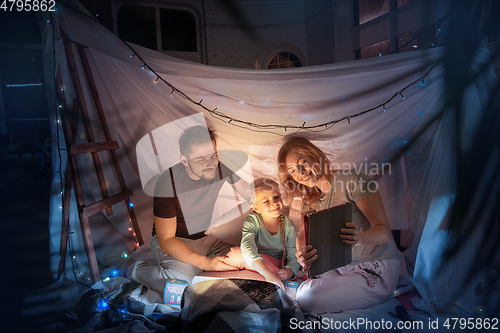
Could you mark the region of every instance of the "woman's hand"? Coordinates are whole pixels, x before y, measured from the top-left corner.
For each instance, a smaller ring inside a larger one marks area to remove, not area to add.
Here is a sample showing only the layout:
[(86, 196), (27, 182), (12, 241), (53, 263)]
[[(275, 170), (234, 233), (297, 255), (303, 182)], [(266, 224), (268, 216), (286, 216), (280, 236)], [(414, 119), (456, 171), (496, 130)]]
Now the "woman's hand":
[(317, 259), (318, 256), (316, 255), (317, 251), (316, 249), (312, 249), (312, 245), (308, 245), (296, 251), (296, 254), (297, 260), (302, 267), (304, 272), (308, 270), (313, 262)]
[(360, 243), (360, 233), (358, 230), (356, 222), (350, 222), (346, 223), (346, 228), (342, 228), (340, 237), (344, 243), (349, 244), (354, 246), (355, 245), (359, 243)]

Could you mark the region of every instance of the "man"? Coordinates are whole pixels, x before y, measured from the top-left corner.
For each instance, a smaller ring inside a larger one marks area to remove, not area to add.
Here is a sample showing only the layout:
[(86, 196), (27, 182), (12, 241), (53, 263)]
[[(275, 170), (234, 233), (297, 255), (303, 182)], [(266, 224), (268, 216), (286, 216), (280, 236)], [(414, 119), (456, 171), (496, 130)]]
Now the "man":
[(131, 279), (144, 283), (153, 290), (163, 293), (164, 284), (167, 279), (176, 279), (185, 280), (191, 283), (193, 277), (204, 271), (215, 271), (234, 270), (235, 268), (223, 262), (223, 257), (215, 255), (229, 249), (231, 245), (204, 234), (205, 230), (210, 226), (214, 207), (219, 192), (226, 179), (238, 193), (246, 193), (248, 184), (230, 171), (227, 167), (220, 163), (217, 150), (215, 133), (202, 126), (194, 126), (186, 129), (179, 139), (180, 153), (180, 162), (163, 173), (156, 183), (153, 212), (154, 217), (153, 236), (150, 244), (156, 266), (152, 266), (139, 262), (133, 263), (128, 270), (127, 276)]

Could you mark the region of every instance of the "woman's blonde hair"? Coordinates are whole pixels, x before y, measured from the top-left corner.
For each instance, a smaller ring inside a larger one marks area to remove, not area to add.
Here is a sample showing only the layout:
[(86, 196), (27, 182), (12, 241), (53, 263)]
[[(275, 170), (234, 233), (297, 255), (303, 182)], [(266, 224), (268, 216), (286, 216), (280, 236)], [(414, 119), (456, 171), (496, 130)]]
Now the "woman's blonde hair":
[(305, 157), (309, 157), (314, 161), (313, 168), (319, 178), (323, 173), (328, 174), (331, 166), (330, 162), (323, 151), (312, 143), (307, 139), (302, 137), (294, 136), (288, 138), (279, 150), (277, 159), (279, 176), (280, 181), (284, 187), (285, 191), (285, 195), (284, 198), (285, 204), (290, 205), (295, 198), (298, 198), (307, 203), (313, 209), (322, 195), (317, 187), (310, 187), (297, 183), (287, 170), (286, 163), (286, 157), (292, 150)]

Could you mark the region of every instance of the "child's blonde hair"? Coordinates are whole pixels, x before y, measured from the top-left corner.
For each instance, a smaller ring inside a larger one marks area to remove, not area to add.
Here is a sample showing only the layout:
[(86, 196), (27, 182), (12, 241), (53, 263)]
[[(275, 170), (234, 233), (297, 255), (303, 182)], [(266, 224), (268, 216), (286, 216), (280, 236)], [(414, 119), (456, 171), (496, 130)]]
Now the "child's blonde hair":
[(249, 198), (249, 202), (252, 207), (255, 204), (256, 198), (256, 192), (262, 190), (266, 187), (276, 189), (279, 193), (279, 186), (277, 182), (268, 177), (264, 177), (254, 180), (254, 182), (249, 185), (248, 190), (249, 192), (247, 196)]
[[(279, 192), (279, 186), (277, 182), (268, 177), (257, 178), (248, 188), (249, 190), (248, 199), (249, 197), (249, 202), (253, 210), (253, 207), (256, 201), (256, 195), (257, 191), (263, 191), (266, 187), (270, 188), (275, 189)], [(284, 227), (284, 219), (281, 213), (279, 217), (280, 225), (280, 231), (282, 239), (283, 247), (282, 263), (282, 267), (286, 266), (285, 265), (286, 257), (286, 243)]]

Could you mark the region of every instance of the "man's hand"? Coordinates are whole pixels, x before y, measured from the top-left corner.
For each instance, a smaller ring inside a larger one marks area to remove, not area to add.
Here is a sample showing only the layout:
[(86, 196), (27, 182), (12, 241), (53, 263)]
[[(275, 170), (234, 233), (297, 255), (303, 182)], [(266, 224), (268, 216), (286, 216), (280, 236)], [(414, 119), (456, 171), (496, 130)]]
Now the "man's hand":
[(302, 267), (304, 272), (308, 270), (313, 262), (317, 259), (317, 254), (316, 256), (317, 250), (312, 248), (311, 244), (306, 246), (301, 249), (296, 251), (296, 254), (297, 260)]
[(239, 270), (239, 269), (224, 262), (224, 258), (216, 256), (217, 257), (208, 258), (205, 264), (202, 268), (203, 270), (208, 271), (230, 271)]

